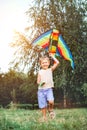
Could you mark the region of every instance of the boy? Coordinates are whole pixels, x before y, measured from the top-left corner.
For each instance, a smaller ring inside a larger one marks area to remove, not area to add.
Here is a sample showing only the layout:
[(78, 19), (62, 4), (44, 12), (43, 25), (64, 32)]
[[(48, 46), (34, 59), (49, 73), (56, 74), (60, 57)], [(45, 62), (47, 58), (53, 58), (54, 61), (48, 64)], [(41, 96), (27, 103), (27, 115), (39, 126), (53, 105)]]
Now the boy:
[(38, 89), (38, 100), (39, 108), (41, 109), (43, 117), (43, 121), (46, 121), (47, 103), (49, 104), (49, 110), (51, 119), (52, 118), (54, 118), (54, 114), (53, 110), (54, 100), (53, 92), (52, 88), (54, 87), (53, 78), (52, 72), (54, 71), (59, 64), (59, 62), (51, 53), (50, 55), (54, 61), (53, 67), (52, 65), (49, 69), (50, 64), (50, 60), (49, 57), (45, 56), (40, 58), (40, 64), (41, 68), (38, 73), (37, 79)]

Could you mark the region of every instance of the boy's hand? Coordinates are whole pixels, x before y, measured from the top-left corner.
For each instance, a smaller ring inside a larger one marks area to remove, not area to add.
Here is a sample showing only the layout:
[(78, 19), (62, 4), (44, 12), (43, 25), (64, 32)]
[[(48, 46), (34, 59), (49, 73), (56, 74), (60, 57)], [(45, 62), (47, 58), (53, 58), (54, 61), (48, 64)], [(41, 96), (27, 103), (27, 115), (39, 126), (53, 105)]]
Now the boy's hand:
[(53, 53), (49, 53), (49, 56), (54, 57), (54, 54)]
[(38, 85), (41, 87), (46, 83), (44, 82), (42, 82)]

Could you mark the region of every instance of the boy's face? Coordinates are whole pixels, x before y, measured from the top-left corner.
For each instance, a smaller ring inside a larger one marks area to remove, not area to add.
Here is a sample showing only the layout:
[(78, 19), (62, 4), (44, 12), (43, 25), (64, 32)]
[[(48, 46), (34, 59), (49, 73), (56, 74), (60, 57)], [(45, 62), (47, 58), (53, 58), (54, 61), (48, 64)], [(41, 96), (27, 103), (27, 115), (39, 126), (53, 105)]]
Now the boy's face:
[(41, 62), (41, 67), (44, 69), (48, 69), (49, 65), (50, 65), (50, 61), (47, 59), (43, 59)]

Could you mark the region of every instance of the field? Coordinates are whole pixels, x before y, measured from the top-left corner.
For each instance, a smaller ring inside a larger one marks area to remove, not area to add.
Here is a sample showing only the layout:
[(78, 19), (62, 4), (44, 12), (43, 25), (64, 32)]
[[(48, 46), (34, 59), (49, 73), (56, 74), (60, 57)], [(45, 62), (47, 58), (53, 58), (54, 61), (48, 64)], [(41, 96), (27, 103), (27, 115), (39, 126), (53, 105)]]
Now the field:
[(41, 114), (39, 110), (33, 110), (17, 109), (0, 109), (0, 130), (87, 130), (87, 109), (85, 108), (81, 108), (77, 109), (55, 109), (56, 116), (55, 119), (50, 119), (48, 114), (48, 121), (46, 122), (40, 122), (39, 119), (41, 118)]

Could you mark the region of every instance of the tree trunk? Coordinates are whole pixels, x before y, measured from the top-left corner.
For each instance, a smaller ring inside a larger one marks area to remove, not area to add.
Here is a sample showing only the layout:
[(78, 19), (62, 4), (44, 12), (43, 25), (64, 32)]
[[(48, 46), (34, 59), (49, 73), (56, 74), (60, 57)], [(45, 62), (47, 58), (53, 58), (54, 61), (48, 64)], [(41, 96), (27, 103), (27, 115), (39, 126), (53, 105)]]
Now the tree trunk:
[(66, 95), (66, 91), (64, 86), (64, 103), (63, 101), (64, 105), (63, 103), (64, 107), (65, 109), (67, 106), (66, 100), (67, 102)]

